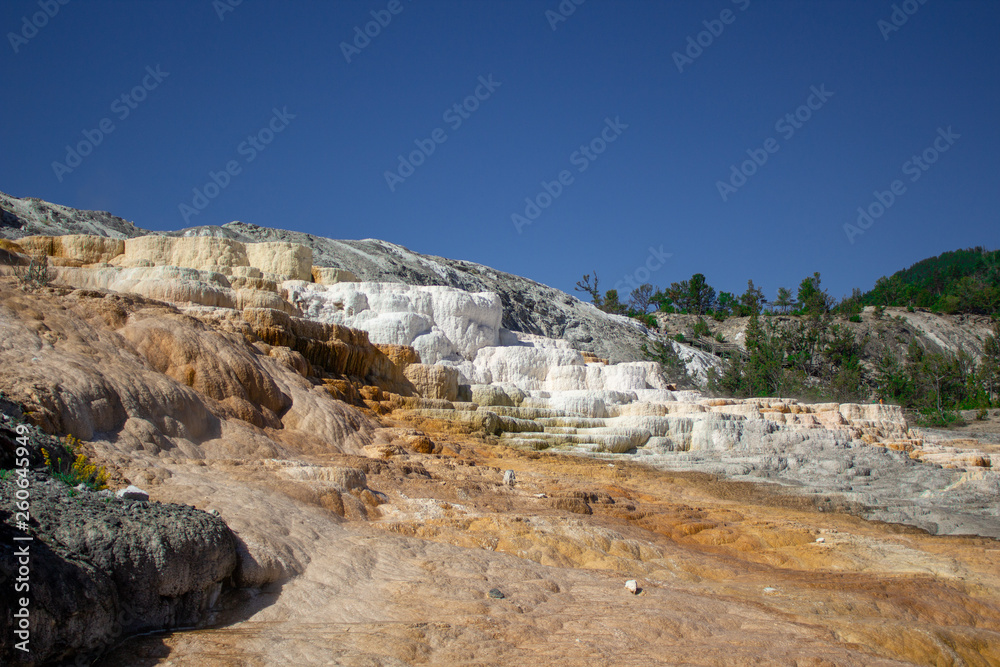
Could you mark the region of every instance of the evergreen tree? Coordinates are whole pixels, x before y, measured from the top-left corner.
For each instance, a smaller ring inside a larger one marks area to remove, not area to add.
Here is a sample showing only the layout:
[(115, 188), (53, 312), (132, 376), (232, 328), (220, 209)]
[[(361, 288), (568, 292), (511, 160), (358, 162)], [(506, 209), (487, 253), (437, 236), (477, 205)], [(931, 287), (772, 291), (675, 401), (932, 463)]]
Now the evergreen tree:
[(716, 294), (715, 289), (708, 285), (704, 275), (696, 272), (690, 280), (686, 280), (679, 283), (673, 283), (667, 290), (667, 294), (676, 305), (683, 310), (693, 314), (704, 314), (712, 309), (716, 300)]
[(747, 289), (740, 298), (740, 303), (741, 315), (747, 316), (754, 312), (761, 313), (766, 302), (763, 292), (760, 288), (755, 287), (752, 280), (748, 280), (748, 285)]
[(648, 346), (645, 342), (641, 346), (641, 350), (648, 358), (661, 364), (662, 369), (668, 380), (683, 386), (693, 386), (693, 382), (687, 372), (686, 366), (680, 357), (672, 341), (657, 338), (651, 341)]
[(983, 353), (979, 374), (982, 383), (988, 395), (989, 401), (995, 405), (998, 400), (998, 391), (1000, 391), (1000, 321), (994, 323), (992, 333), (984, 340)]
[(627, 310), (625, 305), (620, 302), (617, 290), (613, 289), (607, 291), (602, 301), (601, 309), (606, 312), (612, 314), (625, 314)]
[(793, 296), (791, 290), (784, 287), (780, 287), (777, 293), (777, 297), (773, 303), (776, 307), (780, 308), (783, 314), (788, 312), (789, 308), (794, 305)]

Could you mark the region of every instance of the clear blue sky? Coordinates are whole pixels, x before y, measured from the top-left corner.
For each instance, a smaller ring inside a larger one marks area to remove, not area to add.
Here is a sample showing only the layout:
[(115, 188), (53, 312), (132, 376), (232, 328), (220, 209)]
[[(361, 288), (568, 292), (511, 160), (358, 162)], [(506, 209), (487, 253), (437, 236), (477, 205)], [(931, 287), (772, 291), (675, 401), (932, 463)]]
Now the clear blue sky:
[[(570, 291), (583, 273), (597, 270), (603, 291), (646, 264), (652, 247), (673, 254), (647, 280), (660, 286), (703, 272), (717, 289), (742, 292), (749, 277), (773, 294), (818, 270), (834, 296), (869, 287), (880, 276), (951, 248), (997, 245), (1000, 209), (1000, 2), (714, 0), (704, 2), (564, 1), (566, 21), (545, 12), (559, 12), (559, 1), (6, 0), (0, 5), (0, 191), (110, 212), (156, 231), (236, 220), (339, 238), (381, 238), (424, 253), (476, 261)], [(895, 182), (901, 195), (851, 244), (844, 228)], [(385, 174), (438, 129), (434, 152), (390, 189)], [(718, 184), (753, 153), (768, 160), (724, 201)], [(563, 190), (520, 234), (511, 214), (525, 215), (525, 198)], [(234, 173), (213, 199), (195, 202), (194, 188), (203, 188), (231, 160)], [(348, 56), (342, 45), (375, 18), (392, 20)], [(101, 140), (70, 172), (66, 147)], [(675, 55), (700, 39), (706, 46), (679, 70)], [(930, 147), (934, 165), (904, 164)], [(591, 159), (577, 152), (583, 144), (605, 150)], [(186, 222), (178, 206), (205, 206)], [(775, 126), (789, 112), (809, 120)], [(472, 96), (462, 118), (450, 108)], [(957, 136), (934, 144), (941, 127)], [(812, 86), (833, 94), (810, 98)]]

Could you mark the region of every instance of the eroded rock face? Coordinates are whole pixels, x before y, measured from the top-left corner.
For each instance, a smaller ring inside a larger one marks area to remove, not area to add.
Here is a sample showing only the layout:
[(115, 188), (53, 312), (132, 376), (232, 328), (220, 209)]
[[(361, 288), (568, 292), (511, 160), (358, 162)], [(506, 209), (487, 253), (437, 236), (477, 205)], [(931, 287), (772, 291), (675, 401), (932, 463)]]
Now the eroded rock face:
[(365, 330), (375, 343), (414, 346), (424, 363), (432, 364), (444, 360), (472, 359), (480, 348), (498, 345), (502, 306), (497, 296), (489, 293), (470, 293), (451, 288), (412, 286), (395, 283), (342, 283), (327, 285), (288, 282), (283, 287), (289, 301), (297, 305), (307, 317), (322, 322), (328, 322)]
[(125, 244), (124, 240), (91, 235), (65, 235), (61, 236), (32, 236), (22, 237), (18, 243), (31, 255), (42, 255), (69, 260), (80, 265), (107, 262), (124, 253)]
[[(200, 320), (166, 306), (129, 295), (77, 291), (65, 298), (7, 290), (0, 292), (0, 358), (9, 370), (0, 377), (0, 392), (30, 407), (35, 423), (52, 433), (66, 433), (98, 443), (94, 446), (115, 459), (140, 454), (156, 458), (176, 454), (199, 459), (208, 456), (277, 456), (282, 448), (259, 429), (279, 429), (286, 447), (359, 449), (370, 443), (372, 424), (355, 410), (338, 402), (331, 394), (302, 375), (306, 365), (388, 384), (400, 381), (393, 376), (375, 376), (371, 370), (376, 359), (385, 355), (367, 341), (366, 333), (310, 322), (294, 322), (280, 311), (267, 311), (250, 324), (236, 311), (217, 310), (218, 320), (199, 312)], [(283, 323), (290, 343), (286, 361), (255, 348), (250, 339), (269, 336), (266, 324)], [(300, 429), (313, 431), (307, 442), (296, 435)], [(391, 362), (385, 361), (383, 371), (391, 370)]]
[(443, 399), (449, 401), (455, 401), (458, 397), (459, 376), (457, 371), (453, 368), (439, 365), (413, 364), (407, 366), (404, 372), (407, 379), (411, 382), (422, 397), (432, 399)]
[(31, 651), (27, 654), (14, 649), (9, 615), (5, 613), (0, 626), (6, 640), (0, 644), (0, 659), (6, 664), (40, 665), (88, 655), (93, 659), (119, 639), (144, 631), (193, 626), (206, 622), (226, 579), (234, 573), (237, 565), (236, 540), (221, 519), (188, 506), (159, 504), (101, 497), (84, 490), (70, 496), (67, 485), (35, 472), (30, 473), (31, 509), (30, 543), (14, 541), (15, 532), (12, 526), (14, 480), (0, 480), (0, 585), (10, 592), (18, 569), (14, 548), (30, 545)]

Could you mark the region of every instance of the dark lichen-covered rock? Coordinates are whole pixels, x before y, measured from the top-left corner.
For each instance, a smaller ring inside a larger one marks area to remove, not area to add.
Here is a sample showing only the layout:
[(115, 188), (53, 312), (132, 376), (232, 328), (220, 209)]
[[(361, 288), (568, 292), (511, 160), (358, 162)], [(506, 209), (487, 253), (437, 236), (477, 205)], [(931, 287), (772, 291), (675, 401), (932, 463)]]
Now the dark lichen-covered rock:
[[(69, 660), (80, 655), (95, 657), (123, 636), (152, 630), (203, 625), (223, 586), (236, 568), (236, 542), (222, 519), (189, 506), (130, 501), (73, 489), (41, 472), (28, 472), (31, 520), (27, 531), (33, 538), (31, 542), (14, 542), (16, 519), (13, 496), (16, 474), (0, 480), (0, 586), (5, 592), (0, 613), (0, 664), (44, 664)], [(30, 654), (15, 650), (12, 639), (13, 587), (19, 564), (15, 549), (28, 543), (30, 552)]]

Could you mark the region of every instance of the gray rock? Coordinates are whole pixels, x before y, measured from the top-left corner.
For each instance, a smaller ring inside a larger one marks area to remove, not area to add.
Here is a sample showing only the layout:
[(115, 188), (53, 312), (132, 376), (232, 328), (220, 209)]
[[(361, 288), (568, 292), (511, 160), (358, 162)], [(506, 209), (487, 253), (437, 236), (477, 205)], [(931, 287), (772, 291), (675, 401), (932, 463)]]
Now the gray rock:
[[(31, 471), (32, 513), (30, 552), (31, 564), (31, 657), (27, 662), (6, 638), (13, 637), (10, 614), (0, 615), (0, 664), (91, 664), (106, 648), (130, 635), (171, 628), (196, 626), (208, 621), (211, 604), (237, 567), (236, 540), (222, 520), (188, 506), (153, 503), (119, 503), (91, 493), (67, 497), (65, 484), (47, 485), (45, 474)], [(11, 591), (18, 567), (13, 538), (18, 532), (13, 524), (13, 480), (0, 480), (0, 574), (0, 589)]]
[(516, 476), (513, 470), (508, 469), (504, 472), (503, 483), (508, 486), (513, 487), (516, 482)]

